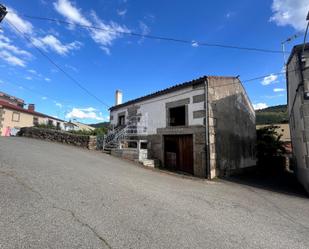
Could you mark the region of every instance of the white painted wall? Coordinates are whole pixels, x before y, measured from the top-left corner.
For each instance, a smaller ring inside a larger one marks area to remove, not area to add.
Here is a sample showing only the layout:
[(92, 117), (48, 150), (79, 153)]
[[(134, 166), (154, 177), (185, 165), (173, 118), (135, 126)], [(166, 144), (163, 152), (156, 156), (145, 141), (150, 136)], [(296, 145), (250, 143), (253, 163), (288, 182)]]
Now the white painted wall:
[[(158, 128), (166, 128), (166, 103), (172, 102), (183, 99), (190, 98), (190, 103), (188, 106), (188, 119), (189, 125), (203, 125), (203, 118), (193, 119), (193, 111), (204, 110), (204, 102), (197, 103), (193, 104), (193, 96), (197, 95), (204, 94), (204, 87), (195, 89), (191, 86), (187, 86), (189, 87), (182, 89), (150, 99), (136, 103), (135, 105), (140, 106), (138, 113), (141, 113), (146, 120), (148, 129), (147, 133), (150, 135), (155, 134)], [(111, 125), (117, 125), (118, 119), (118, 114), (125, 111), (127, 117), (127, 108), (130, 106), (126, 106), (110, 112), (110, 115), (113, 116), (113, 120), (111, 120)]]

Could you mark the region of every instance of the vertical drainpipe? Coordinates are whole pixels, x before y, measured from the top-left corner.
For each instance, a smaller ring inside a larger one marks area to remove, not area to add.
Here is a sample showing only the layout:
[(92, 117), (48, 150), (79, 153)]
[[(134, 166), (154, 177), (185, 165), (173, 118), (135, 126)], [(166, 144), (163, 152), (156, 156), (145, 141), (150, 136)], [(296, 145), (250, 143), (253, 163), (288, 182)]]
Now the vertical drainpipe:
[(209, 117), (208, 98), (208, 86), (209, 80), (208, 82), (208, 77), (206, 77), (204, 83), (204, 89), (205, 99), (204, 103), (205, 107), (205, 146), (206, 164), (206, 175), (207, 179), (211, 180), (210, 167), (210, 162), (209, 143)]

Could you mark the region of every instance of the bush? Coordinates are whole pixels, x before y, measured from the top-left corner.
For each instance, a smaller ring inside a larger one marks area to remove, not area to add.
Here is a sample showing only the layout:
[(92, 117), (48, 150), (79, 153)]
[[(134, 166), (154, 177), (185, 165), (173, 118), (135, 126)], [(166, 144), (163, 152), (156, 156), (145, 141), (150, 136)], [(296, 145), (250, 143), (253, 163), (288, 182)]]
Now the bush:
[(282, 171), (285, 166), (285, 161), (283, 156), (286, 152), (284, 145), (284, 142), (280, 140), (282, 136), (276, 132), (276, 126), (269, 126), (257, 130), (257, 153), (258, 165), (264, 167), (268, 170), (277, 171), (275, 172)]
[(52, 124), (36, 124), (35, 127), (45, 129), (53, 129), (57, 130), (57, 127)]
[(75, 131), (73, 130), (68, 132), (70, 133), (80, 135), (94, 136), (103, 135), (107, 133), (107, 129), (104, 127), (100, 127), (102, 128), (96, 128), (93, 130), (92, 131), (88, 130), (80, 130)]

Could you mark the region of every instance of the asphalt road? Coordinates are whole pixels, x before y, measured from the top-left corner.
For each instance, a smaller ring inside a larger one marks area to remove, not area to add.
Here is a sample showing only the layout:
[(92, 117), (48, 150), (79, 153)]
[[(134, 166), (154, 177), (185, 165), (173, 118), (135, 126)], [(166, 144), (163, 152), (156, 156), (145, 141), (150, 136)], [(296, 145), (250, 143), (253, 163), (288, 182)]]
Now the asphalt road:
[(59, 144), (24, 138), (4, 138), (0, 137), (0, 248), (6, 249), (15, 248), (151, 248), (265, 248), (309, 248), (309, 198), (284, 194), (224, 181), (211, 182), (197, 179), (188, 179), (153, 170), (149, 170), (128, 162), (99, 153)]

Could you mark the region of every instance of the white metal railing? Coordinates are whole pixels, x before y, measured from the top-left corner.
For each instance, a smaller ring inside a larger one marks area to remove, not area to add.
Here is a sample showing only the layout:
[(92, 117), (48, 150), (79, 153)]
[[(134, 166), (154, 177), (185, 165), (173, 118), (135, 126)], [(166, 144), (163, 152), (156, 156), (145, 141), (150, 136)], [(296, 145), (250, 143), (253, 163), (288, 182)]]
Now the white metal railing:
[(111, 145), (117, 145), (117, 147), (119, 147), (121, 142), (125, 140), (130, 137), (135, 136), (147, 135), (148, 116), (147, 114), (143, 116), (133, 116), (127, 121), (125, 125), (119, 126), (108, 131), (103, 140), (103, 150), (106, 146)]

